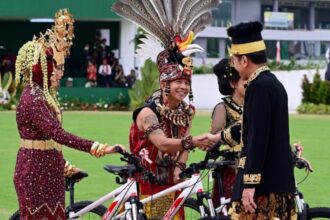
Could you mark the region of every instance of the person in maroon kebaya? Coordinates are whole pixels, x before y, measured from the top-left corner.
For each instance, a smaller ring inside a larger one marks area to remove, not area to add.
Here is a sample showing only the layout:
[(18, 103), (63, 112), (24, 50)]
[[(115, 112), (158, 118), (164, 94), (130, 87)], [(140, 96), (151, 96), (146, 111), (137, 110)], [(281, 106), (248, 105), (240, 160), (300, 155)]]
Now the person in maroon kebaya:
[(66, 9), (57, 11), (55, 18), (55, 26), (40, 37), (32, 40), (23, 45), (19, 52), (16, 63), (16, 79), (18, 83), (23, 78), (24, 87), (17, 110), (16, 115), (17, 126), (20, 136), (20, 147), (18, 152), (14, 177), (14, 182), (18, 198), (20, 213), (20, 219), (29, 220), (39, 220), (43, 219), (52, 220), (66, 219), (65, 210), (65, 175), (71, 175), (79, 170), (64, 160), (62, 153), (62, 145), (86, 152), (97, 157), (116, 152), (115, 147), (78, 137), (65, 131), (62, 127), (62, 116), (57, 96), (57, 91), (59, 86), (59, 82), (63, 75), (64, 60), (72, 43), (73, 33), (73, 19), (71, 14)]

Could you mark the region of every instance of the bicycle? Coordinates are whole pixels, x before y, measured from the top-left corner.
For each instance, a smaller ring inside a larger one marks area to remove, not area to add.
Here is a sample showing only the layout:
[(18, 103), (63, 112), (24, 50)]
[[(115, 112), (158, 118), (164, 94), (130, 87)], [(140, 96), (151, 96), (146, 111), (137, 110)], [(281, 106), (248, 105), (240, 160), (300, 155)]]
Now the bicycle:
[[(218, 185), (220, 205), (219, 207), (213, 207), (214, 211), (215, 212), (217, 217), (223, 219), (230, 219), (228, 216), (228, 207), (231, 202), (231, 198), (226, 198), (224, 197), (222, 176), (224, 168), (231, 166), (235, 164), (235, 161), (231, 160), (216, 160), (218, 157), (227, 158), (229, 154), (230, 156), (232, 152), (224, 151), (220, 151), (215, 149), (211, 149), (211, 151), (214, 156), (210, 158), (213, 161), (207, 161), (205, 168), (212, 172), (210, 176), (212, 176), (212, 178), (216, 178), (218, 181)], [(185, 207), (193, 210), (197, 213), (201, 212), (199, 211), (201, 203), (198, 199), (190, 198), (186, 201), (187, 206)], [(212, 210), (205, 209), (207, 213), (211, 213)], [(210, 190), (211, 189), (206, 190), (209, 192)], [(210, 179), (207, 181), (210, 182)]]
[[(124, 156), (121, 160), (126, 161), (129, 165), (121, 166), (106, 165), (105, 168), (108, 171), (121, 177), (121, 179), (117, 176), (116, 182), (123, 185), (82, 209), (77, 212), (70, 212), (69, 215), (70, 219), (76, 218), (81, 216), (85, 213), (89, 211), (94, 207), (103, 203), (111, 198), (115, 197), (114, 201), (112, 202), (103, 216), (102, 219), (111, 219), (120, 220), (125, 219), (142, 220), (147, 219), (143, 212), (143, 204), (147, 203), (164, 195), (183, 189), (183, 191), (174, 202), (172, 206), (168, 210), (163, 219), (172, 219), (181, 207), (182, 206), (189, 207), (190, 203), (185, 200), (194, 194), (197, 194), (199, 209), (199, 213), (203, 219), (219, 219), (215, 215), (211, 198), (208, 193), (204, 193), (199, 172), (205, 169), (208, 160), (219, 156), (217, 151), (209, 151), (202, 162), (190, 164), (190, 166), (181, 173), (180, 177), (183, 178), (189, 177), (190, 179), (184, 181), (140, 201), (137, 193), (138, 183), (135, 178), (138, 173), (142, 174), (142, 179), (152, 182), (156, 179), (153, 174), (142, 166), (139, 158), (118, 148), (117, 152)], [(220, 144), (219, 142), (211, 149), (218, 149)], [(207, 199), (208, 207), (203, 204), (203, 199)], [(124, 210), (118, 210), (124, 202)], [(197, 219), (193, 217), (192, 219)]]
[[(87, 173), (83, 171), (79, 171), (79, 172), (75, 174), (70, 177), (66, 177), (65, 179), (66, 185), (66, 191), (69, 191), (70, 197), (70, 204), (66, 209), (66, 214), (68, 218), (70, 212), (75, 212), (85, 208), (86, 207), (93, 203), (92, 201), (85, 201), (75, 202), (74, 199), (74, 187), (76, 183), (80, 181), (84, 178), (88, 177), (88, 173)], [(89, 211), (82, 219), (100, 219), (106, 211), (106, 207), (102, 205), (98, 205)], [(20, 214), (18, 209), (9, 219), (10, 220), (19, 220), (20, 218)]]
[[(295, 199), (297, 210), (298, 220), (306, 220), (318, 218), (330, 218), (330, 208), (326, 207), (309, 207), (308, 202), (307, 204), (304, 200), (303, 192), (299, 191), (298, 186), (302, 181), (296, 185), (295, 195)], [(212, 176), (217, 179), (219, 184), (220, 206), (215, 208), (215, 213), (219, 216), (228, 216), (228, 209), (231, 203), (231, 198), (225, 198), (224, 196), (222, 184), (222, 174), (223, 170), (226, 166), (233, 165), (235, 161), (229, 161), (221, 160), (214, 162), (209, 162), (206, 168), (212, 169)], [(299, 169), (306, 169), (307, 173), (303, 181), (307, 178), (309, 172), (312, 172), (312, 168), (310, 164), (307, 160), (302, 157), (302, 153), (303, 149), (300, 144), (295, 144), (295, 152), (293, 152), (293, 159), (295, 167)], [(193, 199), (189, 199), (189, 203), (195, 205), (191, 205), (190, 208), (198, 212), (197, 200)]]
[[(186, 198), (195, 193), (197, 193), (197, 197), (201, 199), (201, 203), (203, 198), (207, 198), (211, 208), (212, 206), (212, 202), (210, 196), (204, 193), (199, 172), (200, 170), (205, 169), (206, 162), (209, 158), (207, 153), (204, 161), (196, 164), (192, 164), (181, 174), (181, 178), (188, 177), (192, 177), (192, 178), (152, 196), (139, 201), (138, 194), (138, 183), (135, 178), (136, 174), (142, 174), (142, 179), (153, 182), (155, 179), (154, 175), (140, 164), (140, 159), (132, 154), (123, 151), (119, 148), (116, 148), (117, 152), (124, 156), (120, 159), (127, 162), (127, 165), (123, 166), (106, 165), (105, 169), (109, 172), (119, 176), (120, 177), (116, 177), (116, 182), (123, 185), (95, 201), (93, 202), (86, 202), (74, 203), (74, 185), (79, 178), (75, 175), (72, 176), (73, 181), (67, 181), (67, 188), (70, 192), (70, 205), (66, 211), (68, 220), (87, 217), (90, 219), (110, 219), (123, 220), (121, 219), (143, 220), (147, 219), (143, 212), (143, 204), (161, 196), (186, 187), (174, 203), (173, 207), (169, 209), (165, 219), (171, 219), (176, 213), (182, 205)], [(204, 217), (209, 216), (209, 210), (213, 210), (213, 208), (210, 209), (201, 204), (199, 211)], [(101, 204), (111, 199), (115, 198), (107, 209)], [(19, 219), (19, 211), (12, 215), (16, 217), (9, 220)], [(90, 215), (86, 216), (86, 215), (91, 213), (96, 213), (98, 217), (91, 218)], [(123, 203), (124, 205), (124, 211), (120, 210)], [(215, 217), (215, 213), (210, 214)], [(179, 200), (181, 204), (177, 204)], [(185, 203), (185, 206), (190, 205)], [(185, 199), (182, 198), (183, 195)], [(118, 215), (117, 213), (121, 211)]]
[[(304, 199), (303, 193), (298, 189), (298, 185), (299, 183), (296, 184), (295, 199), (297, 207), (298, 220), (307, 220), (317, 218), (330, 218), (330, 208), (326, 207), (309, 207), (308, 203), (305, 202)], [(310, 172), (313, 172), (311, 165), (307, 160), (302, 157), (303, 147), (299, 144), (294, 144), (295, 148), (295, 151), (293, 155), (293, 158), (295, 166), (299, 169), (304, 169), (308, 172), (307, 173), (305, 177), (300, 183), (304, 181), (308, 176)]]
[(117, 212), (124, 206), (124, 210), (122, 213), (122, 219), (142, 220), (147, 219), (143, 213), (143, 207), (139, 200), (138, 195), (138, 184), (136, 178), (135, 179), (136, 174), (142, 174), (142, 179), (150, 181), (154, 181), (155, 178), (152, 173), (147, 170), (140, 164), (140, 160), (134, 155), (124, 151), (117, 146), (116, 151), (122, 155), (121, 160), (127, 162), (127, 165), (122, 166), (106, 165), (105, 170), (118, 176), (116, 178), (116, 183), (123, 184), (111, 192), (102, 197), (85, 207), (80, 210), (69, 212), (69, 219), (74, 219), (79, 218), (110, 199), (115, 198), (103, 214), (101, 219), (121, 219), (117, 217)]
[[(218, 150), (220, 143), (217, 143), (207, 153), (204, 160), (198, 163), (193, 163), (180, 174), (180, 178), (190, 178), (162, 191), (145, 198), (140, 201), (143, 204), (150, 202), (154, 199), (157, 199), (167, 194), (175, 192), (179, 190), (183, 190), (170, 207), (165, 214), (162, 219), (167, 220), (172, 219), (177, 213), (182, 206), (185, 210), (185, 216), (187, 219), (187, 210), (196, 205), (198, 208), (197, 213), (201, 219), (222, 219), (216, 216), (210, 194), (203, 191), (202, 176), (200, 173), (201, 170), (205, 170), (209, 159), (216, 158), (221, 155)], [(193, 194), (197, 194), (197, 200), (192, 203), (189, 199)], [(116, 215), (118, 219), (122, 218), (124, 214)], [(205, 200), (207, 201), (207, 206), (202, 202)], [(189, 219), (197, 219), (197, 216), (195, 216)]]

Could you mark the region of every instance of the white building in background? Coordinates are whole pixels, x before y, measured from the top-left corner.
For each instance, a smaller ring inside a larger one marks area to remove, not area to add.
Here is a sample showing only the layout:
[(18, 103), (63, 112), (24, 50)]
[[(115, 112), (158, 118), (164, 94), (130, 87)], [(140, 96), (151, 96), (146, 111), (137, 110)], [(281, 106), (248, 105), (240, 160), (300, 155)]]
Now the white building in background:
[[(202, 109), (209, 110), (213, 109), (216, 104), (220, 102), (222, 97), (219, 91), (216, 76), (213, 74), (204, 74), (202, 75), (193, 75), (192, 81), (192, 85), (194, 97), (194, 104), (196, 108), (200, 110)], [(288, 95), (288, 107), (290, 112), (295, 112), (300, 104), (302, 99), (302, 92), (301, 83), (304, 75), (306, 75), (310, 82), (312, 81), (314, 76), (317, 72), (317, 70), (295, 70), (290, 72), (286, 71), (272, 71), (275, 75), (284, 86)], [(318, 71), (323, 77), (326, 70), (322, 69)]]
[[(287, 14), (292, 14), (292, 19), (290, 27), (278, 26), (273, 28), (269, 27), (265, 29), (262, 33), (267, 45), (268, 57), (275, 60), (276, 54), (276, 43), (280, 40), (282, 59), (288, 60), (292, 58), (299, 59), (324, 59), (324, 55), (326, 51), (330, 46), (330, 1), (320, 0), (223, 0), (213, 14), (214, 21), (212, 27), (209, 27), (199, 34), (195, 42), (207, 50), (205, 53), (196, 54), (195, 65), (212, 64), (218, 62), (219, 58), (225, 57), (227, 52), (227, 47), (230, 43), (226, 33), (226, 27), (232, 24), (236, 24), (246, 21), (258, 20), (264, 23), (266, 17), (264, 12), (282, 12), (281, 17), (277, 17), (278, 20), (285, 21)], [(131, 31), (124, 32), (128, 29), (133, 30), (133, 27), (128, 28), (129, 24), (125, 22), (121, 21), (122, 29), (120, 37), (121, 43), (119, 48), (121, 60), (127, 63), (135, 59), (132, 53), (133, 46), (131, 46), (134, 33)], [(131, 64), (127, 64), (128, 68), (141, 65), (142, 61), (136, 60)]]
[[(195, 42), (206, 49), (206, 53), (196, 54), (193, 62), (197, 66), (204, 64), (214, 64), (227, 55), (227, 47), (231, 45), (226, 32), (226, 27), (230, 24), (237, 24), (244, 21), (258, 20), (264, 23), (264, 12), (269, 11), (291, 13), (293, 14), (292, 26), (288, 28), (265, 28), (262, 34), (267, 46), (268, 58), (275, 59), (276, 55), (276, 43), (280, 41), (282, 59), (290, 59), (292, 58), (306, 60), (310, 59), (319, 60), (324, 60), (327, 48), (330, 48), (330, 1), (314, 0), (222, 0), (222, 2), (214, 13), (214, 19), (213, 26), (207, 28), (199, 34)], [(218, 90), (215, 75), (193, 75), (194, 104), (199, 109), (211, 109), (221, 100), (221, 96)], [(289, 100), (289, 111), (295, 112), (300, 103), (302, 98), (301, 81), (305, 73), (311, 81), (317, 70), (302, 70), (289, 72), (281, 71), (274, 73), (285, 87), (287, 91)], [(134, 58), (132, 43), (131, 39), (134, 37), (133, 26), (129, 28), (129, 23), (121, 20), (122, 30), (120, 54), (121, 62), (127, 62), (127, 67), (139, 66), (143, 66), (143, 60)], [(325, 70), (320, 70), (321, 77)], [(210, 97), (209, 94), (215, 94)]]

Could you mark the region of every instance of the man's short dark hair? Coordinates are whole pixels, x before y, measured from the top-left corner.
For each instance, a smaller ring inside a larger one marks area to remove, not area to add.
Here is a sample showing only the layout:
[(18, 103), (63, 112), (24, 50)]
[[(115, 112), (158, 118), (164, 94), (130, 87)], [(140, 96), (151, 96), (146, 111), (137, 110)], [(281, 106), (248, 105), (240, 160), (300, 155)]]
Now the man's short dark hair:
[(267, 61), (266, 51), (260, 51), (256, 52), (249, 54), (244, 55), (246, 56), (255, 64), (259, 64), (266, 63)]

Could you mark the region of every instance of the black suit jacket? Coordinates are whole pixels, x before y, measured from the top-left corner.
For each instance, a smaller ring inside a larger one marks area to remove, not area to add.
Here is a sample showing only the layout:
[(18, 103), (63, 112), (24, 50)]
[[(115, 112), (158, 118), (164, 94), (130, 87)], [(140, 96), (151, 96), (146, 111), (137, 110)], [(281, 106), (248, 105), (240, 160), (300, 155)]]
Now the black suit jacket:
[(243, 126), (242, 135), (243, 145), (236, 184), (234, 188), (233, 200), (240, 200), (244, 188), (256, 188), (255, 196), (262, 195), (266, 195), (270, 193), (284, 193), (289, 192), (293, 193), (295, 189), (295, 185), (293, 167), (294, 169), (289, 140), (288, 101), (286, 92), (283, 86), (273, 74), (268, 71), (264, 71), (247, 86), (245, 97), (243, 117)]

